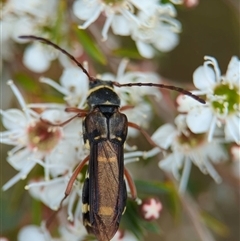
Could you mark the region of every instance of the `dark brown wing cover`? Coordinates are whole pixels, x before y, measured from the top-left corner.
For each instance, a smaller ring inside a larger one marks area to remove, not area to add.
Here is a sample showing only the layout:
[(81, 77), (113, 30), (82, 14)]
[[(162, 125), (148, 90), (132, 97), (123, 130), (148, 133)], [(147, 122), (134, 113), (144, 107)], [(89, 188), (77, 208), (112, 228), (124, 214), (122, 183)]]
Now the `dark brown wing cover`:
[(89, 172), (89, 178), (86, 178), (83, 190), (83, 205), (88, 205), (88, 211), (83, 214), (83, 221), (89, 233), (93, 233), (100, 241), (110, 241), (118, 229), (121, 217), (125, 207), (127, 198), (126, 187), (124, 176), (123, 144), (125, 140), (127, 132), (127, 121), (126, 116), (116, 111), (111, 117), (106, 117), (100, 112), (94, 112), (87, 117), (86, 117), (84, 125), (85, 133), (84, 139), (89, 140), (90, 144), (90, 156), (88, 172)]

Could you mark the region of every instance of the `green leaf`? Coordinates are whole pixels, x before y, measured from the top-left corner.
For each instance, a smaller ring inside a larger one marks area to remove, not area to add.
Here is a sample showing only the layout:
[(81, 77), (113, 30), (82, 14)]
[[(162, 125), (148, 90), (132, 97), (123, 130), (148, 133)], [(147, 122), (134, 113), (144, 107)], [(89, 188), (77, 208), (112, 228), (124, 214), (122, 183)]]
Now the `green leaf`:
[(20, 84), (23, 89), (32, 93), (36, 93), (40, 91), (39, 85), (34, 81), (32, 77), (29, 76), (25, 73), (19, 73), (15, 75), (14, 78), (18, 84)]
[(86, 53), (90, 56), (95, 60), (100, 63), (105, 65), (107, 62), (107, 61), (104, 55), (99, 49), (96, 44), (93, 40), (87, 33), (87, 31), (81, 30), (74, 27), (74, 30), (79, 41), (83, 47)]
[(48, 38), (52, 41), (57, 44), (61, 43), (63, 38), (66, 38), (67, 33), (64, 31), (62, 26), (65, 24), (66, 20), (66, 15), (67, 5), (66, 1), (62, 0), (60, 0), (56, 10), (56, 17), (54, 21), (53, 21), (48, 25), (46, 25), (42, 26), (42, 29), (43, 33), (47, 33)]
[(32, 212), (31, 210), (32, 218), (32, 223), (38, 225), (40, 225), (42, 220), (42, 205), (40, 201), (35, 199), (32, 199)]
[(158, 223), (154, 221), (142, 221), (141, 223), (144, 228), (145, 229), (150, 232), (160, 234), (160, 228)]
[(215, 218), (208, 213), (207, 212), (203, 212), (202, 211), (201, 216), (205, 224), (217, 234), (220, 236), (225, 237), (227, 237), (229, 235), (230, 231), (228, 227), (226, 225)]
[(113, 50), (113, 54), (119, 57), (125, 58), (138, 59), (143, 59), (143, 57), (141, 56), (136, 48), (127, 49), (125, 48), (121, 48)]
[(132, 232), (138, 239), (139, 240), (143, 240), (144, 232), (144, 230), (141, 224), (138, 207), (136, 203), (132, 201), (128, 201), (127, 204), (127, 208), (125, 214), (123, 215), (121, 224), (122, 224), (124, 228)]
[(64, 37), (62, 33), (62, 27), (64, 19), (64, 17), (67, 7), (66, 1), (60, 1), (58, 5), (57, 13), (57, 17), (53, 27), (50, 33), (51, 34), (53, 35), (51, 39), (56, 41), (56, 42), (58, 45), (63, 37)]
[(159, 234), (160, 230), (159, 226), (156, 221), (148, 221), (144, 219), (141, 215), (141, 213), (139, 207), (136, 202), (129, 200), (128, 200), (127, 204), (127, 208), (125, 213), (122, 218), (121, 226), (125, 229), (126, 229), (133, 233), (138, 239), (139, 240), (144, 240), (144, 236), (145, 236), (147, 232), (151, 232)]
[(178, 192), (174, 186), (171, 182), (170, 182), (150, 181), (140, 180), (135, 180), (135, 183), (139, 197), (152, 195), (155, 196), (159, 196), (165, 193), (164, 198), (168, 199), (167, 200), (166, 202), (168, 207), (170, 211), (173, 216), (178, 217), (180, 213), (181, 208), (180, 203), (179, 196)]
[(172, 190), (171, 189), (168, 184), (164, 183), (165, 182), (154, 181), (136, 180), (134, 181), (137, 189), (138, 193), (152, 195), (159, 195), (164, 193), (168, 193)]
[(179, 216), (181, 211), (181, 202), (180, 200), (178, 191), (174, 186), (172, 182), (167, 182), (166, 185), (169, 189), (169, 195), (166, 196), (167, 200), (166, 204), (168, 205), (169, 210), (171, 213), (175, 218)]

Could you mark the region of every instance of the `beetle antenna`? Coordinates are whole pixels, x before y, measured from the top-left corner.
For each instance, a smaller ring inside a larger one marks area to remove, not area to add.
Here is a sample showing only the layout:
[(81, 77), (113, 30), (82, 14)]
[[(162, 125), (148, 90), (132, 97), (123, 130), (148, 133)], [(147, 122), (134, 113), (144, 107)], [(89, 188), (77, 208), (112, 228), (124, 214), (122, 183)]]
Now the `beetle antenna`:
[(79, 66), (82, 70), (87, 76), (89, 79), (89, 81), (93, 81), (95, 79), (89, 75), (88, 71), (84, 68), (82, 64), (76, 60), (76, 58), (65, 50), (60, 47), (56, 44), (47, 39), (40, 37), (32, 35), (21, 35), (23, 36), (19, 36), (19, 38), (24, 39), (28, 39), (37, 40), (49, 45), (60, 51), (64, 54), (68, 56), (71, 60), (75, 62), (77, 66)]
[[(201, 98), (184, 89), (179, 87), (166, 85), (162, 84), (148, 83), (131, 83), (121, 84), (117, 82), (112, 82), (114, 86), (118, 87), (122, 87), (127, 86), (127, 87), (136, 86), (149, 86), (163, 88), (177, 91), (178, 92), (182, 93), (189, 96), (198, 101), (201, 103), (205, 104), (207, 102)], [(96, 79), (95, 78), (90, 76), (88, 72), (83, 66), (80, 62), (77, 61), (75, 57), (54, 43), (47, 39), (40, 37), (32, 35), (21, 35), (23, 36), (19, 36), (19, 38), (24, 39), (28, 39), (37, 40), (49, 45), (60, 51), (64, 54), (68, 56), (71, 60), (75, 62), (77, 66), (79, 66), (89, 79), (89, 81), (93, 81)]]
[(160, 88), (173, 90), (184, 94), (185, 95), (189, 96), (194, 99), (203, 104), (207, 103), (204, 100), (198, 96), (193, 94), (190, 92), (182, 88), (174, 86), (161, 84), (151, 83), (129, 83), (121, 84), (117, 82), (113, 82), (113, 85), (117, 87), (121, 87), (128, 86), (126, 87), (136, 86), (140, 86), (138, 87), (145, 86), (158, 87)]

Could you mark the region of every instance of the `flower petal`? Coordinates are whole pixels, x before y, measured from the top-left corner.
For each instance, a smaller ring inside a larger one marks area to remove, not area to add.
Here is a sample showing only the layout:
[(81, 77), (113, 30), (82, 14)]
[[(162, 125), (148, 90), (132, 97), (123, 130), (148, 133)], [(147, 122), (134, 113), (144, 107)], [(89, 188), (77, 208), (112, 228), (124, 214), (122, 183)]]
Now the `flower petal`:
[[(29, 189), (29, 193), (35, 198), (40, 200), (47, 206), (54, 210), (56, 210), (59, 206), (60, 203), (64, 196), (64, 191), (66, 187), (66, 185), (65, 181), (61, 178), (56, 178), (52, 180), (54, 181), (42, 182), (42, 185), (38, 185), (38, 182), (41, 183), (41, 180), (38, 180), (34, 182), (33, 181), (28, 185), (32, 187), (30, 188)], [(31, 186), (31, 184), (33, 184), (33, 185)], [(35, 184), (36, 182), (36, 185), (34, 185)]]
[(26, 148), (17, 152), (13, 155), (12, 156), (8, 156), (7, 160), (11, 166), (13, 166), (16, 170), (20, 170), (24, 168), (30, 161), (31, 163), (30, 158), (30, 150)]
[(13, 38), (15, 42), (20, 43), (25, 43), (29, 41), (29, 40), (24, 39), (20, 39), (19, 36), (22, 35), (29, 35), (33, 34), (36, 27), (35, 23), (28, 17), (26, 16), (22, 16), (20, 19), (19, 17), (17, 22), (16, 20), (16, 23), (12, 25), (12, 38)]
[(70, 93), (76, 94), (80, 95), (86, 93), (88, 90), (88, 79), (81, 69), (74, 67), (70, 67), (72, 68), (66, 68), (61, 76), (60, 81), (61, 85), (66, 88), (69, 92)]
[(18, 235), (18, 241), (33, 241), (31, 240), (38, 241), (43, 241), (47, 240), (45, 239), (46, 237), (42, 231), (38, 226), (33, 225), (29, 225), (24, 227), (20, 230), (20, 231)]
[(157, 34), (156, 39), (153, 44), (157, 49), (163, 52), (167, 52), (172, 50), (179, 42), (179, 38), (177, 34), (174, 31), (173, 33), (169, 27), (166, 28), (163, 28), (162, 31)]
[(155, 54), (155, 52), (151, 45), (148, 44), (141, 41), (136, 41), (136, 45), (140, 54), (144, 57), (147, 58), (152, 58)]
[(178, 96), (176, 101), (178, 105), (178, 111), (183, 113), (184, 112), (188, 112), (195, 107), (201, 105), (201, 104), (189, 96), (187, 96), (182, 94)]
[(46, 51), (38, 44), (33, 44), (29, 46), (28, 46), (25, 51), (24, 53), (23, 60), (24, 65), (31, 70), (35, 72), (40, 73), (45, 71), (49, 68), (50, 64), (49, 57)]
[(170, 146), (176, 133), (176, 131), (173, 125), (169, 124), (166, 124), (162, 126), (155, 131), (151, 138), (152, 138), (153, 141), (163, 148), (166, 149)]
[(127, 36), (131, 34), (131, 27), (129, 23), (129, 20), (128, 20), (124, 17), (120, 15), (115, 15), (112, 21), (112, 29), (114, 33), (114, 34), (123, 36)]
[(216, 77), (215, 73), (213, 69), (207, 66), (200, 66), (194, 71), (193, 76), (193, 80), (195, 87), (201, 90), (212, 89), (212, 88), (216, 82)]
[(2, 122), (5, 128), (10, 129), (17, 129), (17, 128), (26, 126), (27, 120), (23, 112), (17, 109), (11, 109), (4, 111), (3, 114)]
[(136, 7), (140, 10), (148, 12), (147, 10), (154, 9), (157, 7), (158, 1), (156, 0), (151, 0), (145, 1), (147, 0), (131, 0), (131, 1), (134, 5)]
[(87, 20), (93, 16), (93, 15), (99, 7), (99, 4), (94, 0), (90, 1), (92, 0), (84, 1), (86, 0), (76, 0), (73, 4), (73, 12), (75, 15), (77, 17), (82, 20)]
[(226, 74), (226, 80), (227, 80), (238, 85), (239, 87), (240, 77), (240, 63), (239, 59), (235, 56), (234, 55), (231, 59), (229, 64), (228, 67)]
[(45, 120), (47, 120), (51, 122), (52, 123), (61, 123), (65, 121), (71, 117), (71, 115), (70, 114), (65, 112), (64, 109), (60, 110), (62, 109), (49, 109), (42, 112), (41, 117)]
[(199, 133), (203, 133), (208, 131), (210, 127), (213, 116), (213, 114), (210, 109), (211, 108), (200, 107), (200, 106), (191, 110), (187, 116), (187, 119), (186, 119), (188, 127), (189, 127), (192, 132), (197, 134)]
[(225, 135), (227, 140), (235, 141), (238, 144), (240, 144), (240, 118), (236, 116), (232, 116), (227, 119), (225, 129)]
[(57, 146), (48, 156), (48, 162), (51, 166), (52, 165), (56, 164), (56, 167), (50, 168), (50, 172), (53, 177), (57, 177), (58, 175), (62, 175), (71, 168), (73, 169), (74, 164), (76, 159), (76, 150), (74, 146), (70, 143), (66, 141), (62, 141), (61, 143), (57, 145)]

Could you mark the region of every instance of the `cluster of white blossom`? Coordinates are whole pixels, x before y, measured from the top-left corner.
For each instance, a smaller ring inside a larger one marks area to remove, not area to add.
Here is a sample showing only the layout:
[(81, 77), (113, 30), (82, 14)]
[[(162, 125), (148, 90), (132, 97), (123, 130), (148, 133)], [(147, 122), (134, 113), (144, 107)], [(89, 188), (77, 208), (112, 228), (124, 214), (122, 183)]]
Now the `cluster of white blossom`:
[[(21, 1), (13, 0), (8, 0), (2, 7), (2, 11), (0, 23), (3, 34), (1, 36), (1, 46), (5, 46), (2, 49), (2, 57), (5, 59), (11, 59), (14, 51), (14, 42), (21, 43), (25, 43), (29, 41), (18, 38), (21, 35), (38, 35), (42, 36), (49, 37), (49, 32), (45, 30), (50, 27), (50, 23), (55, 23), (57, 18), (57, 13), (56, 11), (58, 3), (58, 0), (47, 1), (43, 0), (25, 0)], [(25, 50), (23, 57), (23, 62), (31, 71), (40, 72), (46, 71), (49, 67), (52, 60), (53, 60), (58, 56), (53, 51), (49, 51), (46, 47), (41, 44), (34, 42), (29, 45)]]
[[(164, 4), (157, 0), (142, 1), (132, 0), (122, 0), (118, 1), (114, 0), (76, 0), (73, 5), (73, 12), (78, 18), (85, 21), (79, 28), (84, 29), (94, 22), (102, 12), (106, 16), (106, 20), (102, 30), (103, 41), (107, 39), (109, 28), (111, 27), (114, 34), (124, 36), (130, 36), (136, 43), (139, 53), (146, 58), (152, 58), (155, 54), (155, 49), (165, 52), (172, 50), (179, 42), (178, 35), (181, 30), (181, 23), (175, 19), (176, 13), (174, 6), (170, 3)], [(176, 4), (180, 4), (183, 2), (178, 0), (173, 2)]]
[[(71, 32), (70, 26), (67, 25), (65, 19), (69, 18), (74, 19), (73, 15), (86, 22), (79, 28), (86, 28), (98, 18), (102, 12), (107, 18), (102, 31), (103, 39), (106, 40), (108, 31), (111, 25), (114, 34), (124, 36), (131, 36), (135, 42), (140, 54), (146, 58), (152, 58), (155, 54), (155, 49), (165, 52), (172, 50), (179, 42), (178, 34), (181, 30), (181, 23), (175, 19), (176, 11), (172, 3), (164, 4), (157, 0), (146, 1), (124, 0), (120, 1), (98, 0), (77, 0), (73, 2), (72, 11), (64, 11), (67, 6), (62, 4), (61, 1), (55, 0), (52, 1), (28, 0), (19, 1), (15, 0), (9, 0), (2, 6), (2, 16), (0, 22), (1, 27), (4, 32), (0, 40), (3, 47), (2, 54), (4, 59), (11, 59), (14, 48), (14, 42), (21, 43), (25, 43), (29, 41), (18, 38), (22, 35), (34, 35), (49, 38), (53, 41), (56, 40), (62, 46), (68, 47), (67, 40), (63, 41), (63, 36)], [(45, 71), (50, 67), (51, 61), (59, 57), (57, 52), (37, 42), (32, 42), (25, 50), (23, 58), (24, 65), (32, 71), (41, 73)], [(181, 0), (171, 1), (176, 4), (180, 4)], [(64, 64), (60, 54), (60, 63)], [(66, 12), (72, 16), (64, 16)], [(71, 43), (70, 46), (76, 45)], [(56, 33), (53, 36), (52, 32)]]
[[(203, 66), (198, 67), (193, 74), (193, 80), (194, 84), (198, 90), (191, 91), (196, 95), (204, 96), (206, 100), (206, 104), (202, 104), (187, 96), (180, 95), (177, 100), (179, 114), (175, 120), (175, 127), (171, 124), (166, 124), (162, 126), (152, 135), (152, 139), (162, 148), (169, 149), (171, 153), (163, 158), (159, 163), (159, 167), (164, 170), (173, 174), (176, 179), (180, 181), (179, 189), (180, 193), (185, 191), (192, 163), (196, 165), (203, 173), (211, 175), (218, 184), (222, 179), (215, 170), (211, 162), (218, 163), (221, 161), (228, 160), (228, 155), (223, 146), (224, 142), (232, 145), (231, 149), (232, 155), (238, 170), (240, 159), (240, 151), (239, 147), (240, 143), (240, 60), (236, 57), (232, 57), (225, 75), (221, 75), (217, 62), (213, 57), (206, 56)], [(159, 151), (155, 147), (155, 153)]]

